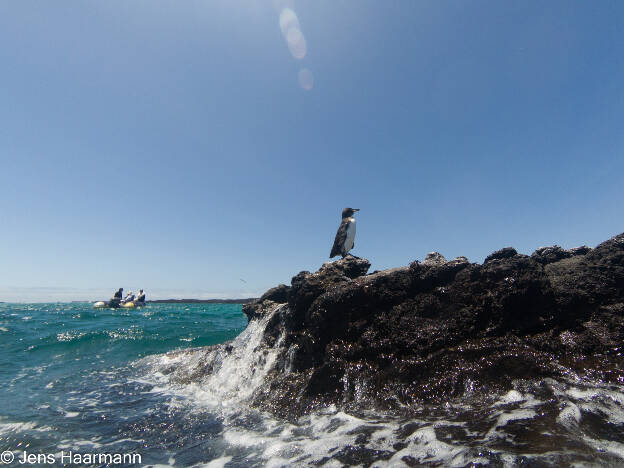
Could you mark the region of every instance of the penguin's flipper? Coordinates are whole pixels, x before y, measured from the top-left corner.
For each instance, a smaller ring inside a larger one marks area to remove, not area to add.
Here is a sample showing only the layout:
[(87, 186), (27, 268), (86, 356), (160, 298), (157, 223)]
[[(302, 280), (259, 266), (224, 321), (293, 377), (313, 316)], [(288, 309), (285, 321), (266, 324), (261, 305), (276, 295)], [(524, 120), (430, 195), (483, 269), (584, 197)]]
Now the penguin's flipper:
[(335, 240), (330, 254), (330, 258), (334, 257), (341, 254), (347, 235), (347, 231), (348, 223), (342, 222), (336, 234)]

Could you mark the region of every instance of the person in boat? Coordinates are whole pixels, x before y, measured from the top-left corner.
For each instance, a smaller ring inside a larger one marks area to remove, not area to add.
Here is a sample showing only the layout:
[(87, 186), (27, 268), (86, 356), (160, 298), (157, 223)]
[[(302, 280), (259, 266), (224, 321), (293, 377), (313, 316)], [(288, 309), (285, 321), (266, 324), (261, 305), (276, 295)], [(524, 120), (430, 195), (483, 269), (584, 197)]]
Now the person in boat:
[(130, 290), (122, 302), (123, 303), (133, 302), (135, 300), (135, 296), (133, 292), (131, 291)]
[(109, 303), (110, 306), (114, 307), (118, 307), (122, 300), (123, 294), (123, 288), (119, 288), (117, 292), (115, 292)]
[(145, 301), (145, 294), (143, 290), (141, 289), (140, 288), (138, 296), (136, 298), (136, 302), (144, 303)]

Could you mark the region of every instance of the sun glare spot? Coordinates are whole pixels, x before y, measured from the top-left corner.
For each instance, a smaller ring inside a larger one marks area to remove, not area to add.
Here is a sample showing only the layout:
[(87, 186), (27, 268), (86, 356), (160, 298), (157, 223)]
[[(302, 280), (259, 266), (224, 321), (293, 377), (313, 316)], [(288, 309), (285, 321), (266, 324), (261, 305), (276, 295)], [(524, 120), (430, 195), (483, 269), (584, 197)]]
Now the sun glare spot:
[(297, 17), (295, 13), (292, 9), (288, 8), (284, 8), (280, 15), (279, 22), (282, 33), (286, 38), (286, 36), (290, 28), (300, 29), (300, 25)]
[(307, 45), (304, 37), (300, 30), (292, 28), (287, 32), (287, 39), (288, 47), (292, 55), (296, 58), (301, 60), (306, 56), (307, 50)]
[(284, 8), (281, 13), (279, 18), (280, 28), (285, 39), (290, 52), (297, 59), (301, 60), (307, 55), (307, 46), (306, 41), (301, 30), (299, 21), (294, 11), (289, 8)]
[[(290, 53), (296, 59), (301, 60), (305, 58), (307, 54), (307, 43), (302, 31), (298, 17), (292, 8), (286, 7), (282, 7), (279, 17), (279, 26)], [(314, 78), (312, 72), (306, 68), (301, 68), (298, 74), (298, 81), (302, 89), (309, 91), (313, 88), (314, 82)]]
[(298, 77), (300, 85), (304, 90), (309, 91), (313, 88), (314, 82), (314, 78), (312, 72), (308, 69), (304, 68), (299, 71)]

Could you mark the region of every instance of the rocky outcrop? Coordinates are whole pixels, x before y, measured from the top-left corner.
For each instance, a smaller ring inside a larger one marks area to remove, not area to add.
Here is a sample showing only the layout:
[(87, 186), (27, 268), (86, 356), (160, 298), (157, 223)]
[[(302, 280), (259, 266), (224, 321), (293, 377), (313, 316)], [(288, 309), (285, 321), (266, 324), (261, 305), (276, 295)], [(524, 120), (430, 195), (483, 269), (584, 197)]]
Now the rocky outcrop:
[(284, 416), (292, 416), (308, 412), (321, 405), (369, 407), (404, 410), (412, 405), (446, 400), (468, 394), (488, 394), (509, 390), (516, 379), (587, 377), (614, 383), (624, 383), (620, 349), (624, 335), (624, 237), (623, 233), (591, 249), (587, 247), (565, 250), (557, 246), (540, 248), (530, 256), (519, 254), (509, 247), (490, 254), (482, 265), (470, 263), (464, 256), (447, 262), (441, 254), (432, 253), (421, 263), (415, 261), (408, 266), (367, 274), (370, 264), (367, 260), (351, 257), (323, 265), (316, 273), (302, 272), (293, 277), (291, 286), (281, 285), (268, 291), (259, 299), (242, 307), (250, 321), (272, 314), (264, 333), (265, 346), (279, 346), (283, 351), (276, 366), (254, 400), (258, 406)]

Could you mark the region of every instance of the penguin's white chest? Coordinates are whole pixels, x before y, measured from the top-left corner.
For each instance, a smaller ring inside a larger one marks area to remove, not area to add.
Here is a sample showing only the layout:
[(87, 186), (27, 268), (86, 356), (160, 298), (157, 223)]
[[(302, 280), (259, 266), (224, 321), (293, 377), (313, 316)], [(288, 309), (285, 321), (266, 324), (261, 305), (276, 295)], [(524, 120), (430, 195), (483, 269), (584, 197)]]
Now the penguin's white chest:
[(351, 219), (347, 227), (346, 238), (344, 244), (344, 252), (345, 254), (353, 248), (354, 244), (354, 240), (356, 232), (356, 224), (355, 219)]

